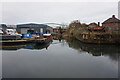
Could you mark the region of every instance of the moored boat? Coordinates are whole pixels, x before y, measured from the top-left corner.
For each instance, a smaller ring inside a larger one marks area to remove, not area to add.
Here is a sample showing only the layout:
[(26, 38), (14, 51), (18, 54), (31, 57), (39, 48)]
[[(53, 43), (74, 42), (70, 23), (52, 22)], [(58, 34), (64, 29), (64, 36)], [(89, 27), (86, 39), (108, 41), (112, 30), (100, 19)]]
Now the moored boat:
[(37, 43), (47, 43), (51, 41), (52, 41), (52, 35), (50, 34), (42, 34), (44, 35), (40, 35), (40, 36), (37, 40), (36, 38), (34, 42)]
[(43, 36), (45, 39), (45, 43), (47, 43), (51, 41), (52, 41), (52, 35), (50, 34), (43, 34)]

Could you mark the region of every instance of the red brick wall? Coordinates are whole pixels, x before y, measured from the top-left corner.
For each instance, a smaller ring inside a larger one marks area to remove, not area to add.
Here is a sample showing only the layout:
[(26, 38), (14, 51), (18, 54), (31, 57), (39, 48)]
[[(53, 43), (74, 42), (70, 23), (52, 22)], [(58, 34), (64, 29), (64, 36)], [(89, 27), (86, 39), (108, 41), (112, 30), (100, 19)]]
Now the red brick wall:
[(120, 23), (105, 23), (103, 24), (102, 25), (102, 26), (110, 28), (111, 31), (112, 29), (112, 31), (120, 29)]

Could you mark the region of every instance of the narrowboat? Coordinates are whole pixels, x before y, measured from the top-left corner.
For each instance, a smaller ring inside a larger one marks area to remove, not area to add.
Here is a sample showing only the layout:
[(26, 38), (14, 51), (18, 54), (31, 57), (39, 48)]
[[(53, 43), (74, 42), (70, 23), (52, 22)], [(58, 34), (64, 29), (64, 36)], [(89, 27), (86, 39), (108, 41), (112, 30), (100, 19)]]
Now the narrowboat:
[(52, 35), (50, 34), (43, 34), (43, 38), (45, 38), (45, 43), (47, 43), (53, 40), (52, 37)]
[(52, 42), (52, 35), (50, 34), (43, 34), (42, 36), (41, 34), (37, 40), (36, 38), (34, 42), (37, 43), (45, 43)]

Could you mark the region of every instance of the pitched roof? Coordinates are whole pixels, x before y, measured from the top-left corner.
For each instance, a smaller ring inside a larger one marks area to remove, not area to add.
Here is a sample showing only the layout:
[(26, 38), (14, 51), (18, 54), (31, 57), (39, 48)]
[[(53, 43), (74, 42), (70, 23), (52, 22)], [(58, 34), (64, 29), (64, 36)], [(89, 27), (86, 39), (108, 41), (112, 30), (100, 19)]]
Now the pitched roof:
[(104, 29), (104, 27), (96, 26), (94, 27), (88, 27), (85, 29), (94, 30), (100, 30)]
[(90, 25), (96, 25), (97, 27), (97, 23), (93, 22), (93, 23), (88, 24)]
[(102, 24), (107, 23), (117, 22), (120, 23), (120, 20), (115, 17), (115, 15), (113, 15), (112, 18), (110, 18), (104, 21)]
[(93, 27), (98, 26), (98, 24), (93, 22), (94, 23), (90, 23), (89, 26), (89, 27)]
[(93, 27), (93, 30), (101, 30), (105, 27), (101, 27), (95, 26), (97, 27)]

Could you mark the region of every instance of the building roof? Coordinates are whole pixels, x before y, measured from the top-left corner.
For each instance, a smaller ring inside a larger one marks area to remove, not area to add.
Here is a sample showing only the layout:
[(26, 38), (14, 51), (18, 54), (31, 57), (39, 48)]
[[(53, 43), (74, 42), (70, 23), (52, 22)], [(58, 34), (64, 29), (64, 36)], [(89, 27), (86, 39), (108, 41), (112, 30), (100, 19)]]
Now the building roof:
[(26, 24), (18, 24), (17, 27), (48, 27), (53, 28), (49, 26), (44, 24), (37, 24), (33, 23), (30, 23)]
[(120, 20), (115, 17), (115, 15), (113, 15), (112, 18), (110, 18), (104, 21), (102, 24), (109, 23), (117, 22), (120, 23)]
[(33, 23), (29, 23), (27, 24), (20, 24), (16, 25), (19, 26), (30, 25), (35, 25), (44, 26), (48, 26), (44, 24), (37, 24)]
[(94, 22), (92, 23), (91, 24), (90, 22), (89, 27), (94, 27), (98, 26), (98, 24)]
[(97, 27), (93, 27), (93, 30), (101, 30), (105, 27), (101, 27), (95, 26)]
[(97, 23), (93, 22), (93, 23), (88, 24), (90, 25), (97, 25)]
[(94, 27), (87, 27), (86, 29), (90, 30), (88, 31), (100, 30), (104, 30), (105, 28), (104, 27), (96, 26)]

